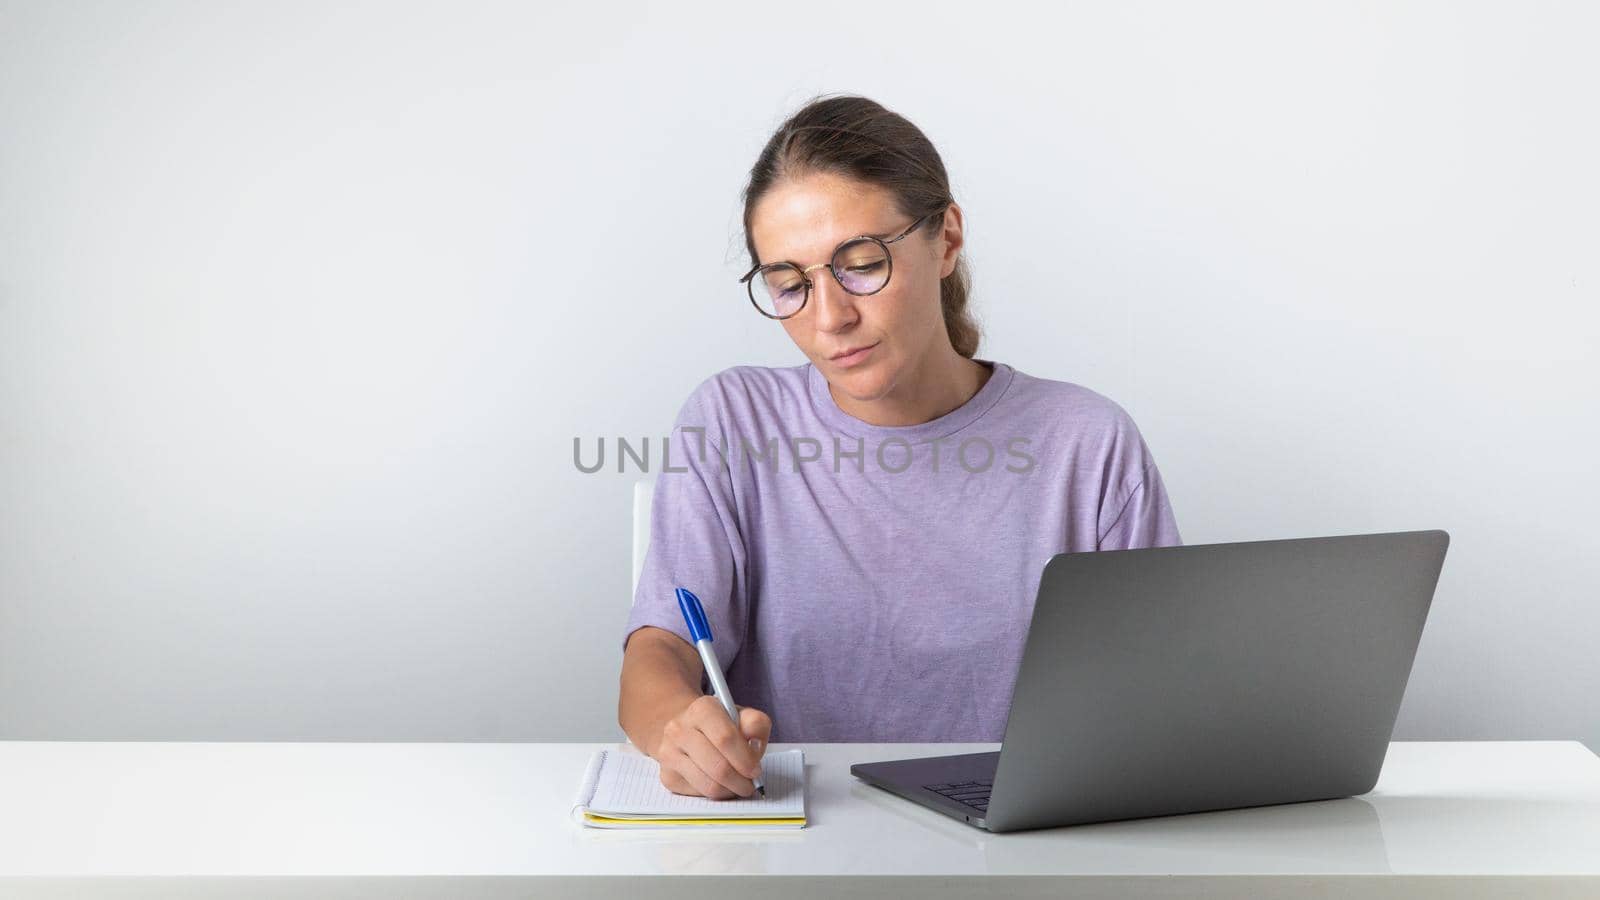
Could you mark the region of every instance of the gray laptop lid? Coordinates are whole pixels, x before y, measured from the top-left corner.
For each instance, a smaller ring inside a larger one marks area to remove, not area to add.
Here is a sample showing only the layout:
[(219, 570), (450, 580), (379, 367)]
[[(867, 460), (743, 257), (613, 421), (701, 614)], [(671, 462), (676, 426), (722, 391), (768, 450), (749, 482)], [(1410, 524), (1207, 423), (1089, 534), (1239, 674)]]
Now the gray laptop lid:
[(1448, 543), (1446, 532), (1432, 530), (1057, 555), (1044, 568), (995, 776), (985, 825), (995, 831), (1349, 796), (1370, 790), (1378, 777)]

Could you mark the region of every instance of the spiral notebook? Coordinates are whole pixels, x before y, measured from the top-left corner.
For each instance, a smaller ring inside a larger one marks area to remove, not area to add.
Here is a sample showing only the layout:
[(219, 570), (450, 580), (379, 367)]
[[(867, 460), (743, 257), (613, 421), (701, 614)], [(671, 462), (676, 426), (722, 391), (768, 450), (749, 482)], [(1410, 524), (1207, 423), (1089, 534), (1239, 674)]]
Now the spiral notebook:
[(585, 826), (599, 828), (679, 827), (799, 828), (805, 827), (803, 748), (767, 753), (761, 761), (766, 796), (720, 800), (675, 794), (661, 784), (659, 762), (641, 753), (602, 749), (592, 756), (572, 808), (574, 818)]

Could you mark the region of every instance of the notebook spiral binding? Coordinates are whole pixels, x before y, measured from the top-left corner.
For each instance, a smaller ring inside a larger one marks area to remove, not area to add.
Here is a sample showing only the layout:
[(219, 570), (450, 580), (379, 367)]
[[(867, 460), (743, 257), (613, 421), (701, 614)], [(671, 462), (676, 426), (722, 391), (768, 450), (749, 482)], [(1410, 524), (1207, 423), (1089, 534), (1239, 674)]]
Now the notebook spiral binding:
[(582, 816), (581, 811), (591, 804), (596, 790), (599, 776), (609, 751), (601, 749), (592, 756), (572, 807), (570, 811), (575, 820), (581, 821)]

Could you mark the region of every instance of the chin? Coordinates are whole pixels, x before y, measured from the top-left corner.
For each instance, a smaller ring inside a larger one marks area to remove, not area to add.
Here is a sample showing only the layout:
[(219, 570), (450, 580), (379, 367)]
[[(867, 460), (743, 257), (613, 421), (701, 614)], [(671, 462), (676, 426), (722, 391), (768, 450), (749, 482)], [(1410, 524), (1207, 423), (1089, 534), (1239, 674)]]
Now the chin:
[(893, 382), (888, 369), (878, 360), (872, 364), (852, 369), (836, 372), (830, 383), (836, 388), (858, 402), (870, 402), (880, 398), (887, 393)]

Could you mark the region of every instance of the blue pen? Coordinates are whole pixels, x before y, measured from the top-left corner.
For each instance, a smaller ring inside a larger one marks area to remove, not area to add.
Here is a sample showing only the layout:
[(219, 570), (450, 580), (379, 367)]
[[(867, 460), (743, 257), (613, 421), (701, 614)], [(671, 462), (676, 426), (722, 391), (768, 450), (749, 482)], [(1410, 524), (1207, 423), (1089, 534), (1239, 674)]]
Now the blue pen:
[[(716, 697), (739, 730), (739, 716), (712, 645), (712, 632), (700, 602), (694, 594), (686, 589), (679, 587), (676, 591), (678, 601), (692, 639), (698, 651)], [(764, 780), (758, 776), (753, 782), (760, 796), (765, 797)]]

